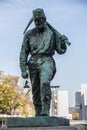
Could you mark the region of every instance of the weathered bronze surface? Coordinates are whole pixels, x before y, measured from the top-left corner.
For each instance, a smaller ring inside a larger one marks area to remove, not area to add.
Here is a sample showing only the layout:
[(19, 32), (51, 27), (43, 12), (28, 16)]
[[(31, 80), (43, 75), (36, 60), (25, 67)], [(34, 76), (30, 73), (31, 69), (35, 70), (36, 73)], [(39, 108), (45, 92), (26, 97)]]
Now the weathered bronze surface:
[(39, 116), (35, 117), (23, 118), (17, 118), (19, 117), (15, 118), (17, 117), (13, 118), (7, 118), (7, 127), (42, 127), (57, 126), (69, 126), (69, 120), (64, 118), (53, 117), (45, 116)]
[[(71, 45), (70, 44), (67, 37), (64, 35), (62, 35), (57, 31), (46, 21), (46, 17), (43, 9), (35, 9), (37, 10), (33, 10), (33, 16), (31, 19), (24, 32), (24, 36), (23, 43), (21, 48), (20, 57), (20, 62), (21, 74), (23, 78), (27, 79), (29, 74), (29, 76), (31, 81), (33, 98), (33, 103), (35, 108), (36, 116), (49, 116), (50, 105), (51, 97), (51, 92), (50, 83), (52, 79), (53, 79), (56, 72), (56, 67), (55, 62), (53, 58), (54, 53), (55, 55), (55, 51), (59, 54), (63, 54), (65, 53), (67, 49), (67, 45)], [(35, 28), (31, 29), (32, 30), (27, 31), (28, 28), (32, 22), (33, 20), (35, 24)], [(28, 56), (31, 55), (31, 56), (28, 62)], [(27, 70), (28, 67), (28, 72)]]

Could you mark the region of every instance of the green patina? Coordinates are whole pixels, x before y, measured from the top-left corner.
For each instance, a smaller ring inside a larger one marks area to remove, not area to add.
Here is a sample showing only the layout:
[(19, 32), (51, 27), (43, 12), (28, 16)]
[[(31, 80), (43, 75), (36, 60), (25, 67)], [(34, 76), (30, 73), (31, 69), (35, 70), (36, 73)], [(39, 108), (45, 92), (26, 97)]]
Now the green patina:
[[(31, 21), (29, 23), (25, 31), (23, 42), (20, 54), (20, 62), (21, 74), (23, 78), (27, 79), (29, 74), (31, 82), (32, 87), (33, 101), (35, 108), (36, 116), (49, 116), (50, 105), (51, 97), (51, 92), (50, 83), (52, 79), (53, 79), (56, 72), (56, 67), (55, 62), (53, 58), (54, 53), (55, 55), (55, 51), (59, 54), (63, 54), (66, 52), (67, 48), (67, 43), (68, 45), (70, 44), (67, 37), (63, 35), (62, 35), (57, 31), (46, 21), (46, 17), (44, 13), (43, 9), (37, 9), (33, 11), (33, 17)], [(36, 27), (26, 32), (27, 28), (31, 23), (33, 19)], [(31, 55), (31, 56), (28, 62), (28, 56)], [(27, 69), (28, 67), (28, 71), (27, 73)]]

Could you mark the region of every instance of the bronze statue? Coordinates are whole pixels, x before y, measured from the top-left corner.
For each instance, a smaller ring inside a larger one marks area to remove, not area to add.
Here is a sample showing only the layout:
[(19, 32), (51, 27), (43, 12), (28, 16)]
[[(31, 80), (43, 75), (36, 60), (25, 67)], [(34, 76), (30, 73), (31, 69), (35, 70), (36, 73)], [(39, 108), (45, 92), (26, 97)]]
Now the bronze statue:
[[(58, 54), (63, 54), (65, 53), (67, 49), (67, 45), (71, 45), (70, 44), (67, 37), (64, 35), (62, 35), (57, 31), (46, 21), (46, 17), (43, 9), (38, 8), (38, 9), (33, 10), (33, 16), (31, 19), (24, 32), (24, 37), (22, 46), (20, 54), (20, 62), (21, 74), (24, 79), (28, 78), (28, 74), (30, 77), (32, 87), (33, 101), (33, 103), (35, 108), (36, 116), (49, 116), (50, 105), (51, 99), (51, 92), (50, 83), (52, 79), (53, 79), (56, 72), (56, 67), (55, 62), (53, 58), (53, 56), (55, 53), (56, 50)], [(32, 30), (27, 31), (28, 28), (32, 22), (33, 20), (35, 24), (35, 28), (31, 29)], [(28, 59), (29, 53), (31, 56), (28, 62)], [(27, 73), (27, 69), (28, 67), (28, 71)]]

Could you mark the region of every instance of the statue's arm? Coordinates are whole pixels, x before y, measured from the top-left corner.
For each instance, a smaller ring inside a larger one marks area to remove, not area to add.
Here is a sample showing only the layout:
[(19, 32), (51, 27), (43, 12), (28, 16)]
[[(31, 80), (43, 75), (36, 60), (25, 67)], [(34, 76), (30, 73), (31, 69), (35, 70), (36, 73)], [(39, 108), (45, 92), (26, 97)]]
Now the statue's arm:
[(20, 64), (21, 74), (23, 78), (27, 78), (28, 77), (27, 68), (27, 63), (28, 57), (30, 50), (29, 44), (29, 40), (26, 34), (25, 34), (22, 45), (20, 53)]
[(56, 50), (58, 54), (64, 54), (65, 53), (67, 49), (67, 45), (66, 45), (65, 41), (62, 36), (60, 38), (59, 36), (55, 34), (55, 50)]
[(55, 46), (55, 50), (58, 52), (56, 53), (63, 54), (65, 53), (67, 49), (67, 45), (70, 46), (71, 44), (68, 40), (68, 38), (64, 35), (61, 34), (53, 27), (47, 22), (48, 27), (53, 31), (54, 35)]

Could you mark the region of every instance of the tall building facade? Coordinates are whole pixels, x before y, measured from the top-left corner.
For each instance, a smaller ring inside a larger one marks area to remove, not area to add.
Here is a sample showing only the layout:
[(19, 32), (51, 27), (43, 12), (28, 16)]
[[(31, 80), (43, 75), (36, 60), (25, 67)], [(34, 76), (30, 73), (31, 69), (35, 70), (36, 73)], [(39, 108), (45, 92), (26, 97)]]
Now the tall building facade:
[(76, 110), (79, 114), (81, 120), (87, 120), (87, 84), (82, 84), (81, 87), (80, 92), (76, 92), (75, 95), (75, 106)]
[(81, 96), (81, 92), (76, 92), (75, 95), (75, 109), (78, 114), (79, 112), (79, 119), (82, 120), (82, 105)]
[(59, 91), (58, 88), (52, 88), (52, 95), (51, 108), (51, 112), (50, 110), (51, 116), (55, 116), (68, 118), (69, 116), (69, 111), (68, 98), (68, 91)]

